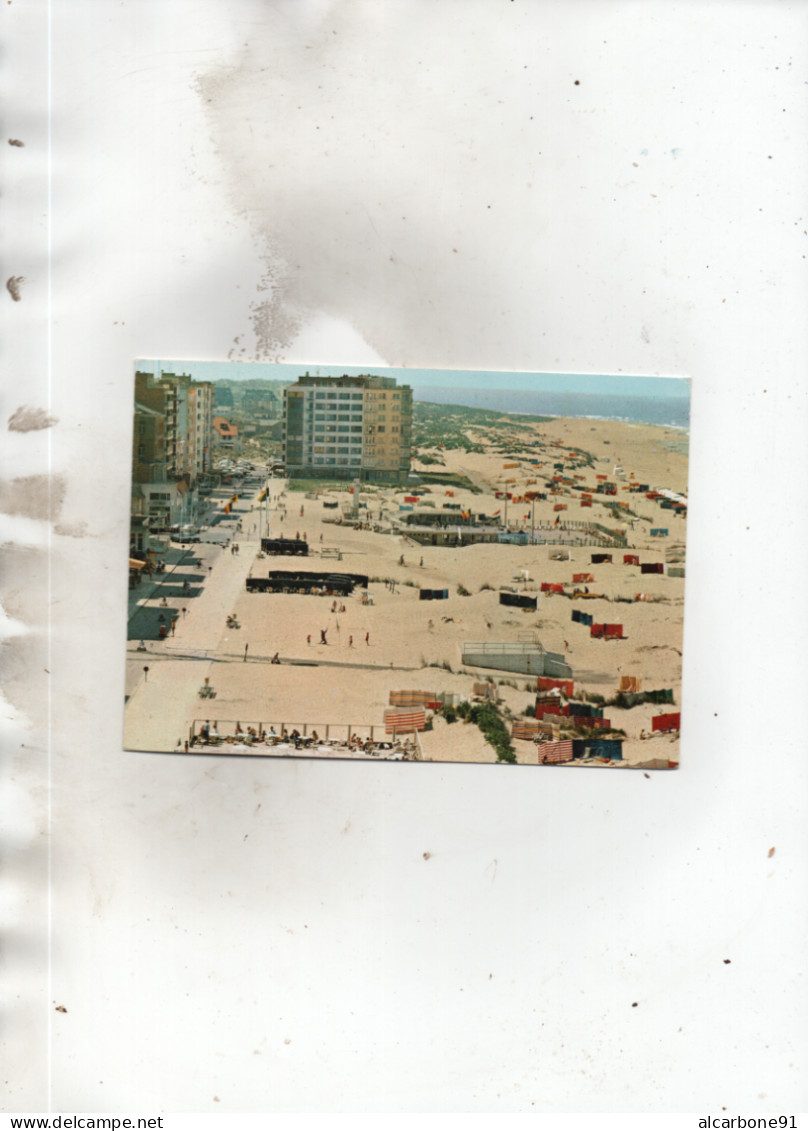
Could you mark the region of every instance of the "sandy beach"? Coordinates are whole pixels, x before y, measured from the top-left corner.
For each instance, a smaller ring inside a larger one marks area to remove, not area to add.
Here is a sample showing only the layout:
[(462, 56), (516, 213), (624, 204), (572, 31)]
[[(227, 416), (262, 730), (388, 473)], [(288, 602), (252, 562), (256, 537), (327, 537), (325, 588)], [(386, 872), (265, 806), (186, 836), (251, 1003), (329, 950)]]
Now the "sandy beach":
[[(644, 690), (671, 689), (674, 706), (603, 707), (612, 728), (624, 731), (621, 766), (663, 767), (678, 762), (678, 733), (651, 736), (653, 716), (680, 709), (686, 517), (627, 487), (633, 482), (683, 495), (687, 492), (687, 434), (670, 428), (572, 418), (533, 425), (508, 417), (500, 429), (468, 430), (472, 449), (420, 449), (413, 470), (458, 478), (451, 487), (432, 481), (416, 510), (439, 512), (447, 505), (507, 521), (509, 531), (548, 539), (542, 544), (421, 545), (400, 528), (402, 499), (412, 488), (361, 488), (357, 527), (344, 513), (356, 499), (345, 486), (296, 491), (283, 479), (271, 479), (267, 503), (257, 503), (257, 489), (241, 496), (233, 514), (233, 546), (194, 546), (190, 556), (201, 582), (191, 598), (182, 597), (170, 570), (143, 603), (157, 609), (166, 595), (175, 632), (164, 641), (145, 640), (145, 654), (129, 639), (125, 745), (130, 750), (177, 751), (202, 720), (216, 720), (223, 735), (238, 724), (325, 732), (325, 727), (383, 731), (391, 691), (409, 689), (472, 699), (474, 683), (492, 679), (506, 722), (535, 715), (536, 678), (530, 674), (472, 667), (461, 660), (464, 642), (539, 642), (545, 650), (562, 654), (573, 672), (575, 696), (615, 696), (622, 677), (636, 677)], [(369, 577), (366, 604), (359, 589), (342, 599), (305, 594), (247, 592), (245, 578), (295, 568), (363, 574)], [(418, 757), (434, 761), (495, 762), (496, 754), (475, 724), (438, 719), (418, 736)], [(308, 558), (260, 556), (260, 534), (305, 539), (311, 548)], [(598, 639), (571, 615), (579, 607), (600, 623), (622, 623), (623, 639)], [(620, 533), (625, 545), (598, 544), (579, 523), (592, 523)], [(499, 604), (502, 589), (537, 598), (535, 610)], [(538, 763), (537, 746), (530, 740), (513, 740), (518, 763)], [(622, 559), (629, 552), (644, 562), (664, 563), (665, 573), (647, 574)], [(574, 573), (591, 573), (586, 596), (572, 600)], [(446, 600), (421, 601), (420, 589), (449, 590)], [(616, 497), (600, 497), (595, 489), (605, 480), (616, 483)], [(612, 563), (592, 564), (592, 554), (608, 550)], [(564, 593), (542, 593), (542, 582), (564, 586)], [(199, 698), (206, 678), (216, 697)], [(527, 491), (546, 493), (547, 498), (523, 501)], [(227, 615), (235, 614), (239, 628), (226, 628)], [(592, 494), (592, 507), (581, 507), (582, 493)], [(554, 560), (559, 551), (568, 551), (570, 560)]]

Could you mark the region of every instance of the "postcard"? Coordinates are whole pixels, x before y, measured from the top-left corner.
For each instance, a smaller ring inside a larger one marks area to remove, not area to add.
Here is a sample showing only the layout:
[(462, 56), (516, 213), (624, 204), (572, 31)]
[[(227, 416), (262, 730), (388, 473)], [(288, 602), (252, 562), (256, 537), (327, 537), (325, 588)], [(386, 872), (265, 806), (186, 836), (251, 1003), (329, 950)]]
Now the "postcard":
[(675, 768), (679, 764), (690, 382), (675, 378), (311, 367), (239, 363), (139, 361), (135, 375), (124, 746), (131, 751), (651, 769)]

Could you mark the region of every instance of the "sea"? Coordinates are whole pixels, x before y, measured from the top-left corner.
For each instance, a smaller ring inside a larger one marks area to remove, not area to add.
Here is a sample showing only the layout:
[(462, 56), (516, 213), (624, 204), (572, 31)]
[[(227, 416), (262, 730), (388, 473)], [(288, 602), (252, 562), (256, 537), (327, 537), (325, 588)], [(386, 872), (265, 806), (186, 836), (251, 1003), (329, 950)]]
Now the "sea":
[(690, 401), (688, 396), (647, 396), (614, 394), (572, 393), (553, 391), (510, 390), (499, 388), (471, 387), (426, 386), (413, 388), (413, 397), (417, 401), (445, 404), (454, 404), (515, 414), (520, 414), (621, 421), (664, 426), (687, 432), (690, 425)]

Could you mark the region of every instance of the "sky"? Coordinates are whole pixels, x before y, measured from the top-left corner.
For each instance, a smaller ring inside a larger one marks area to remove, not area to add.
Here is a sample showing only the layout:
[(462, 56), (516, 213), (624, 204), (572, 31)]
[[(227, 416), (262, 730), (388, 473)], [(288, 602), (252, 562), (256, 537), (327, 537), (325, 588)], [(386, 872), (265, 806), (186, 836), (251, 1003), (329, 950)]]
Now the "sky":
[(188, 373), (197, 380), (237, 380), (262, 379), (293, 382), (306, 371), (323, 376), (355, 375), (371, 372), (378, 375), (395, 377), (400, 384), (408, 384), (415, 390), (422, 388), (464, 388), (483, 387), (495, 384), (504, 389), (578, 393), (597, 393), (601, 395), (677, 396), (688, 397), (690, 393), (689, 378), (615, 375), (539, 373), (503, 371), (460, 370), (340, 366), (310, 366), (286, 363), (273, 364), (179, 360), (155, 361), (138, 360), (137, 369), (147, 372), (156, 372), (159, 365), (162, 371)]

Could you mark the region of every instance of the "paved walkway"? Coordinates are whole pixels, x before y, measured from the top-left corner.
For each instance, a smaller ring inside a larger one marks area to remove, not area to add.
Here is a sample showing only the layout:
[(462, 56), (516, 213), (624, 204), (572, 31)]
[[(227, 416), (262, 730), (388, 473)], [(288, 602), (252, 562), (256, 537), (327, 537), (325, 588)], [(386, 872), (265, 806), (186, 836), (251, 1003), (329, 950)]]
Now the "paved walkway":
[[(169, 623), (176, 616), (175, 633), (162, 640), (145, 640), (145, 652), (136, 647), (137, 636), (130, 635), (126, 671), (125, 747), (135, 749), (165, 750), (166, 736), (176, 733), (178, 741), (184, 741), (187, 718), (199, 714), (208, 700), (198, 698), (198, 692), (206, 676), (214, 683), (211, 670), (219, 655), (234, 662), (243, 652), (239, 629), (228, 629), (226, 619), (229, 611), (235, 611), (260, 545), (258, 539), (261, 517), (248, 498), (233, 510), (243, 527), (239, 533), (233, 525), (233, 540), (239, 544), (239, 554), (232, 553), (230, 548), (201, 543), (186, 548), (172, 568), (154, 578), (154, 585), (130, 596), (130, 620), (135, 627), (137, 613), (143, 610), (159, 615), (162, 590), (170, 594), (164, 615)], [(192, 596), (175, 596), (179, 585), (175, 576), (190, 572), (200, 574), (200, 580), (192, 586)], [(203, 657), (198, 664), (189, 665), (184, 653)], [(280, 494), (284, 484), (278, 480), (274, 485), (274, 495)]]

